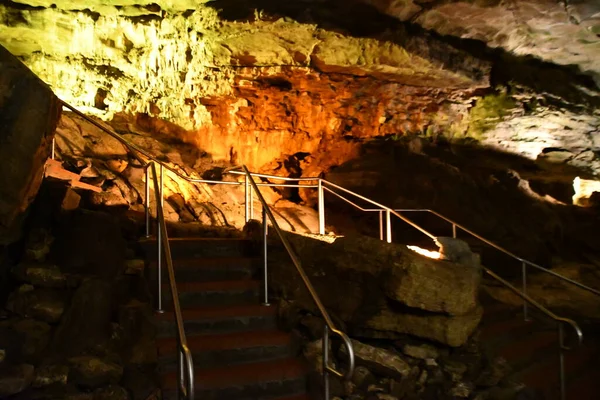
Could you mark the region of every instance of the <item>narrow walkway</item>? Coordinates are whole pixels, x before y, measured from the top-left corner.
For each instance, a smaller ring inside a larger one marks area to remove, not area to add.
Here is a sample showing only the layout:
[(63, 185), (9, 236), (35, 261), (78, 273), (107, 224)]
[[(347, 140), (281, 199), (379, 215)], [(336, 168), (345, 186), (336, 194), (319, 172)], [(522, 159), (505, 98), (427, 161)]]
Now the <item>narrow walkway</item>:
[[(204, 400), (306, 400), (307, 368), (296, 350), (290, 334), (277, 329), (277, 310), (275, 306), (264, 306), (260, 304), (260, 281), (257, 276), (257, 265), (260, 261), (250, 256), (250, 244), (247, 240), (232, 238), (175, 238), (170, 240), (188, 343), (193, 355), (195, 366), (196, 398)], [(174, 314), (170, 312), (171, 296), (168, 284), (163, 284), (164, 314), (157, 314), (159, 369), (164, 399), (176, 399), (177, 378), (176, 373), (176, 344)], [(141, 240), (151, 265), (151, 276), (156, 276), (156, 240)], [(163, 269), (163, 282), (167, 283), (166, 269)]]
[[(530, 312), (531, 321), (524, 321), (521, 308), (514, 308), (483, 295), (484, 315), (481, 328), (481, 339), (488, 351), (492, 354), (504, 357), (512, 368), (511, 380), (521, 382), (534, 391), (540, 400), (560, 400), (558, 336), (556, 324), (546, 319), (538, 313)], [(597, 362), (600, 358), (600, 342), (597, 335), (590, 331), (593, 327), (582, 327), (586, 340), (581, 347), (566, 352), (565, 365), (568, 400), (600, 400), (600, 366)]]

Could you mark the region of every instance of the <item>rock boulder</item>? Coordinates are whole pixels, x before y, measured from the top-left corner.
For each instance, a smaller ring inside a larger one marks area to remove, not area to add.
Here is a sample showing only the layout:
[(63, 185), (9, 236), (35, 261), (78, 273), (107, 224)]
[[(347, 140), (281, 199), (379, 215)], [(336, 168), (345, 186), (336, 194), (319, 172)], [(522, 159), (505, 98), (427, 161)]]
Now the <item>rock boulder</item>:
[(0, 243), (9, 243), (15, 240), (20, 219), (36, 195), (43, 178), (43, 168), (46, 160), (50, 155), (52, 139), (61, 112), (61, 108), (57, 98), (45, 84), (6, 49), (0, 45), (0, 125), (2, 129), (0, 133), (0, 211)]
[[(372, 238), (359, 236), (339, 238), (332, 243), (297, 235), (287, 234), (308, 276), (328, 311), (336, 318), (347, 324), (350, 332), (380, 338), (395, 338), (402, 334), (409, 334), (454, 346), (462, 346), (477, 326), (481, 317), (481, 309), (478, 304), (478, 294), (480, 279), (479, 269), (447, 261), (430, 259), (412, 252), (405, 245), (389, 244)], [(282, 297), (296, 300), (299, 304), (312, 312), (317, 313), (315, 305), (288, 256), (272, 234), (272, 249), (270, 257), (270, 281), (272, 286)]]
[(123, 374), (123, 367), (116, 363), (110, 360), (91, 356), (80, 356), (69, 359), (72, 368), (69, 373), (69, 381), (84, 387), (94, 388), (109, 384), (115, 384), (119, 382)]
[(10, 396), (21, 392), (27, 388), (32, 382), (34, 374), (34, 366), (27, 364), (23, 364), (13, 367), (3, 368), (0, 372), (0, 397), (5, 398), (4, 396)]
[(104, 348), (110, 337), (110, 323), (113, 304), (113, 291), (109, 282), (97, 279), (89, 279), (84, 281), (74, 294), (70, 306), (54, 334), (53, 343), (53, 348), (57, 353), (65, 355), (78, 355), (95, 349)]

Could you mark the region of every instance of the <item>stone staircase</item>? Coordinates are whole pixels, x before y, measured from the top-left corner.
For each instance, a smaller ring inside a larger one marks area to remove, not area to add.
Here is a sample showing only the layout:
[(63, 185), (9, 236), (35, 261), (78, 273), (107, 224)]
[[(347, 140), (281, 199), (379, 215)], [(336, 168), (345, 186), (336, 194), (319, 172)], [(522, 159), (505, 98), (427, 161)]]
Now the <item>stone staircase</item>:
[[(207, 238), (183, 237), (170, 239), (174, 264), (188, 344), (192, 352), (195, 366), (196, 398), (206, 400), (309, 400), (306, 387), (308, 368), (300, 357), (291, 335), (277, 328), (277, 307), (261, 305), (260, 293), (261, 282), (258, 278), (256, 265), (261, 261), (251, 257), (250, 244), (247, 240), (235, 238)], [(163, 301), (165, 312), (157, 315), (159, 371), (164, 398), (177, 398), (175, 318), (171, 310), (171, 299), (166, 269), (163, 268)], [(151, 277), (156, 277), (156, 239), (150, 238), (141, 241), (150, 262)]]
[[(542, 400), (551, 400), (560, 399), (558, 338), (556, 325), (530, 309), (530, 321), (524, 321), (522, 310), (488, 299), (484, 296), (484, 315), (481, 327), (481, 340), (488, 351), (492, 354), (504, 357), (512, 369), (511, 377), (512, 381), (524, 383), (534, 395), (531, 399)], [(567, 386), (566, 396), (567, 400), (600, 400), (600, 344), (597, 333), (592, 326), (583, 326), (585, 341), (581, 347), (565, 352), (565, 366)]]

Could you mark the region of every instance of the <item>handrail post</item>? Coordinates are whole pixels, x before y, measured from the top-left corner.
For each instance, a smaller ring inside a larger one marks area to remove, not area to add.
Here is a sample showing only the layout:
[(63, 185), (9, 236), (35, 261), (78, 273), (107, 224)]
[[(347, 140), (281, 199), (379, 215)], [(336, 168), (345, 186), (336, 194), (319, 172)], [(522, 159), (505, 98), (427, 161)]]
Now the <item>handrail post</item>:
[(268, 306), (270, 305), (268, 297), (268, 261), (267, 257), (268, 249), (268, 244), (267, 240), (268, 234), (267, 213), (264, 205), (262, 208), (263, 240), (263, 274), (264, 296), (264, 300), (263, 305)]
[[(157, 294), (157, 313), (164, 313), (162, 302), (162, 236), (162, 232), (159, 226), (157, 226)], [(159, 190), (159, 197), (160, 198), (156, 199), (158, 209), (159, 205), (162, 209), (163, 203), (164, 205), (163, 198), (163, 175), (164, 170), (162, 165), (160, 165)], [(158, 211), (157, 214), (157, 224), (161, 224), (158, 217)], [(154, 185), (158, 184), (155, 180)]]
[(244, 196), (245, 214), (245, 220), (246, 224), (248, 222), (250, 217), (249, 212), (249, 203), (248, 199), (249, 195), (249, 188), (250, 184), (247, 175), (245, 175), (244, 192), (245, 198)]
[(323, 361), (323, 366), (322, 364), (323, 372), (323, 386), (324, 400), (329, 400), (330, 396), (329, 377), (329, 327), (324, 323), (324, 330), (322, 343)]
[(318, 179), (318, 208), (319, 230), (319, 234), (324, 236), (325, 232), (325, 220), (324, 197), (324, 193), (322, 179)]
[[(523, 260), (522, 265), (522, 290), (525, 295), (527, 295), (527, 264)], [(528, 312), (528, 304), (526, 300), (523, 300), (523, 305), (524, 319), (525, 321), (529, 321)]]
[(379, 211), (379, 228), (380, 240), (384, 241), (384, 236), (383, 217), (383, 211)]
[(249, 207), (250, 219), (254, 219), (254, 214), (253, 199), (254, 195), (253, 194), (253, 188), (250, 184), (249, 189)]
[(178, 392), (178, 399), (186, 398), (187, 396), (185, 388), (186, 387), (185, 382), (184, 365), (183, 353), (181, 349), (180, 341), (178, 339), (177, 350), (178, 366), (177, 370)]
[(386, 241), (389, 243), (393, 242), (392, 241), (391, 221), (391, 214), (390, 210), (386, 210)]
[(167, 226), (164, 218), (163, 201), (164, 197), (163, 192), (163, 169), (161, 172), (160, 187), (155, 164), (151, 164), (156, 202), (157, 218), (158, 227), (161, 239), (161, 245), (164, 245), (164, 254), (170, 287), (171, 297), (173, 310), (177, 327), (177, 338), (178, 366), (177, 377), (179, 385), (178, 398), (194, 399), (194, 368), (192, 356), (187, 343), (184, 325), (174, 271), (171, 249), (169, 244)]
[(145, 232), (146, 238), (150, 237), (150, 169), (149, 167), (151, 162), (145, 165), (145, 180), (146, 178), (145, 187)]
[[(328, 375), (331, 373), (348, 380), (352, 378), (354, 367), (354, 354), (352, 345), (347, 335), (335, 328), (335, 325), (316, 292), (307, 275), (303, 269), (290, 243), (279, 226), (273, 214), (252, 177), (246, 166), (242, 166), (247, 177), (257, 195), (259, 201), (263, 207), (263, 211), (271, 222), (274, 230), (282, 242), (303, 282), (308, 291), (324, 319), (325, 323), (323, 342), (323, 355), (324, 359), (323, 366), (324, 387), (326, 399), (329, 399), (329, 386)], [(347, 373), (343, 374), (328, 365), (329, 355), (328, 351), (329, 347), (329, 331), (340, 336), (348, 349), (349, 359), (349, 365)]]
[(51, 147), (51, 159), (54, 160), (55, 158), (55, 137), (53, 137)]
[(452, 237), (456, 239), (457, 237), (457, 229), (456, 224), (453, 223), (452, 226)]
[(559, 321), (558, 324), (559, 348), (559, 363), (560, 395), (560, 400), (566, 400), (566, 390), (565, 373), (564, 350), (564, 336), (563, 323)]

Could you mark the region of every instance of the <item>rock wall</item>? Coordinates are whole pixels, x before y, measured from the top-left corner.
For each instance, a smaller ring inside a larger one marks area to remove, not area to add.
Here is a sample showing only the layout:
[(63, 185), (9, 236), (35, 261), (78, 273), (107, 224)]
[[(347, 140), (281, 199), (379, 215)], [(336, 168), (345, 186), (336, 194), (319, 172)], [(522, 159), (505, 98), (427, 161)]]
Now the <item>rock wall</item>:
[[(599, 222), (595, 210), (572, 206), (573, 178), (579, 172), (547, 163), (545, 167), (535, 162), (498, 151), (484, 151), (477, 145), (407, 138), (399, 140), (384, 140), (365, 147), (359, 157), (340, 166), (325, 175), (326, 179), (391, 207), (399, 209), (432, 209), (520, 256), (547, 266), (554, 265), (553, 256), (585, 262), (600, 250), (595, 225)], [(379, 218), (373, 213), (361, 212), (336, 199), (333, 195), (326, 194), (327, 223), (335, 226), (341, 235), (355, 232), (379, 238)], [(412, 244), (428, 243), (428, 238), (398, 219), (392, 218), (393, 242)], [(451, 225), (431, 216), (407, 212), (403, 214), (436, 235), (450, 235)], [(518, 268), (509, 260), (497, 259), (499, 253), (483, 245), (477, 251), (483, 253), (485, 265), (504, 271), (518, 273)], [(459, 237), (470, 238), (459, 230)], [(305, 196), (308, 201), (314, 201), (312, 197)], [(554, 191), (551, 183), (558, 186)]]
[[(573, 102), (594, 106), (598, 96), (597, 26), (593, 3), (562, 7), (551, 1), (517, 1), (513, 10), (498, 2), (449, 4), (377, 1), (349, 2), (307, 2), (292, 4), (268, 1), (225, 0), (199, 5), (184, 1), (164, 2), (87, 2), (61, 1), (51, 8), (44, 2), (30, 0), (0, 5), (4, 23), (0, 25), (0, 41), (54, 88), (59, 96), (88, 112), (111, 120), (117, 113), (142, 113), (176, 124), (184, 129), (162, 129), (211, 154), (216, 159), (247, 164), (254, 169), (272, 172), (283, 166), (286, 173), (298, 174), (283, 165), (305, 160), (300, 172), (310, 176), (355, 157), (359, 144), (376, 136), (415, 134), (477, 137), (487, 144), (534, 158), (551, 148), (565, 149), (581, 159), (585, 172), (595, 176), (598, 161), (578, 155), (598, 147), (591, 138), (598, 129), (598, 115), (589, 108), (572, 113)], [(491, 110), (478, 97), (512, 81), (520, 88), (510, 95), (514, 102), (500, 110)], [(554, 133), (577, 125), (564, 139)], [(547, 113), (556, 116), (554, 125), (548, 129)], [(559, 99), (560, 107), (544, 102)], [(513, 121), (493, 130), (503, 120)], [(527, 118), (515, 118), (523, 109)], [(478, 129), (483, 118), (485, 130)]]
[(67, 191), (61, 183), (45, 182), (35, 205), (35, 225), (30, 231), (25, 244), (25, 253), (11, 269), (11, 275), (17, 286), (11, 293), (0, 314), (0, 396), (23, 400), (56, 398), (67, 399), (87, 399), (140, 400), (147, 399), (156, 388), (153, 374), (156, 367), (156, 349), (149, 294), (143, 274), (144, 260), (126, 260), (134, 255), (126, 240), (126, 231), (114, 214), (79, 209), (68, 212), (61, 208), (61, 200)]
[(0, 45), (0, 123), (1, 129), (0, 138), (0, 245), (9, 243), (19, 238), (18, 230), (24, 214), (36, 195), (42, 180), (44, 163), (50, 154), (52, 138), (60, 115), (60, 107), (52, 91), (19, 61)]
[[(390, 244), (371, 238), (359, 236), (338, 238), (333, 243), (291, 234), (289, 238), (310, 280), (325, 306), (335, 319), (346, 326), (350, 335), (361, 337), (382, 338), (398, 338), (406, 334), (435, 341), (453, 347), (464, 345), (479, 323), (482, 313), (478, 300), (478, 296), (481, 273), (477, 266), (466, 266), (447, 261), (433, 260), (412, 252), (403, 245)], [(313, 301), (286, 253), (280, 246), (279, 238), (273, 238), (273, 250), (270, 255), (270, 281), (274, 290), (281, 298), (294, 300), (299, 306), (319, 315)]]
[[(423, 136), (433, 143), (449, 137), (453, 143), (470, 140), (476, 148), (490, 148), (518, 155), (540, 176), (532, 190), (544, 195), (546, 187), (569, 186), (576, 176), (593, 180), (600, 170), (597, 134), (600, 124), (598, 110), (596, 7), (592, 1), (561, 7), (549, 0), (520, 0), (511, 5), (495, 2), (328, 1), (280, 2), (265, 0), (221, 0), (198, 5), (183, 0), (153, 3), (124, 1), (58, 2), (55, 7), (38, 0), (22, 0), (0, 4), (0, 41), (23, 60), (62, 97), (82, 109), (107, 120), (121, 132), (167, 157), (187, 173), (205, 174), (212, 168), (246, 163), (253, 170), (291, 176), (315, 176), (362, 156), (374, 139), (385, 138), (392, 144), (406, 136)], [(71, 154), (68, 141), (60, 141), (59, 148), (80, 172), (94, 163), (86, 179), (106, 182), (106, 193), (96, 196), (98, 204), (140, 205), (141, 177), (119, 145), (107, 144), (103, 154)], [(178, 183), (172, 186), (188, 204), (192, 196), (201, 203), (175, 207), (169, 215), (221, 223), (225, 219), (211, 206), (205, 207), (216, 188), (188, 188)], [(312, 205), (310, 193), (283, 193), (286, 198)], [(418, 192), (429, 184), (428, 180), (410, 180), (407, 192)], [(78, 126), (64, 121), (71, 141), (77, 142)], [(168, 145), (140, 138), (140, 128)], [(233, 220), (240, 218), (240, 212), (219, 207)], [(111, 158), (112, 168), (90, 159), (95, 158)], [(373, 182), (364, 182), (355, 189), (364, 193)], [(515, 217), (520, 206), (500, 211)], [(485, 163), (487, 152), (469, 154)], [(432, 203), (415, 196), (413, 203), (421, 205)], [(177, 140), (190, 146), (173, 148)], [(462, 13), (473, 19), (468, 24)]]
[[(458, 0), (445, 1), (391, 0), (361, 0), (365, 3), (371, 4), (384, 13), (402, 21), (409, 21), (427, 30), (446, 37), (458, 38), (480, 43), (492, 49), (500, 49), (514, 58), (527, 57), (551, 65), (573, 68), (579, 78), (565, 83), (567, 87), (561, 87), (554, 82), (543, 82), (548, 75), (535, 76), (531, 75), (527, 76), (516, 74), (515, 79), (533, 78), (529, 85), (546, 88), (552, 92), (566, 94), (570, 90), (582, 96), (593, 103), (597, 104), (598, 89), (600, 85), (600, 59), (597, 55), (600, 49), (600, 41), (598, 35), (600, 31), (600, 6), (595, 0), (585, 0), (573, 2), (546, 0), (518, 0), (508, 3), (497, 0), (471, 2)], [(520, 68), (517, 62), (506, 71), (497, 71), (498, 74), (512, 74)], [(583, 81), (586, 85), (580, 86)]]

